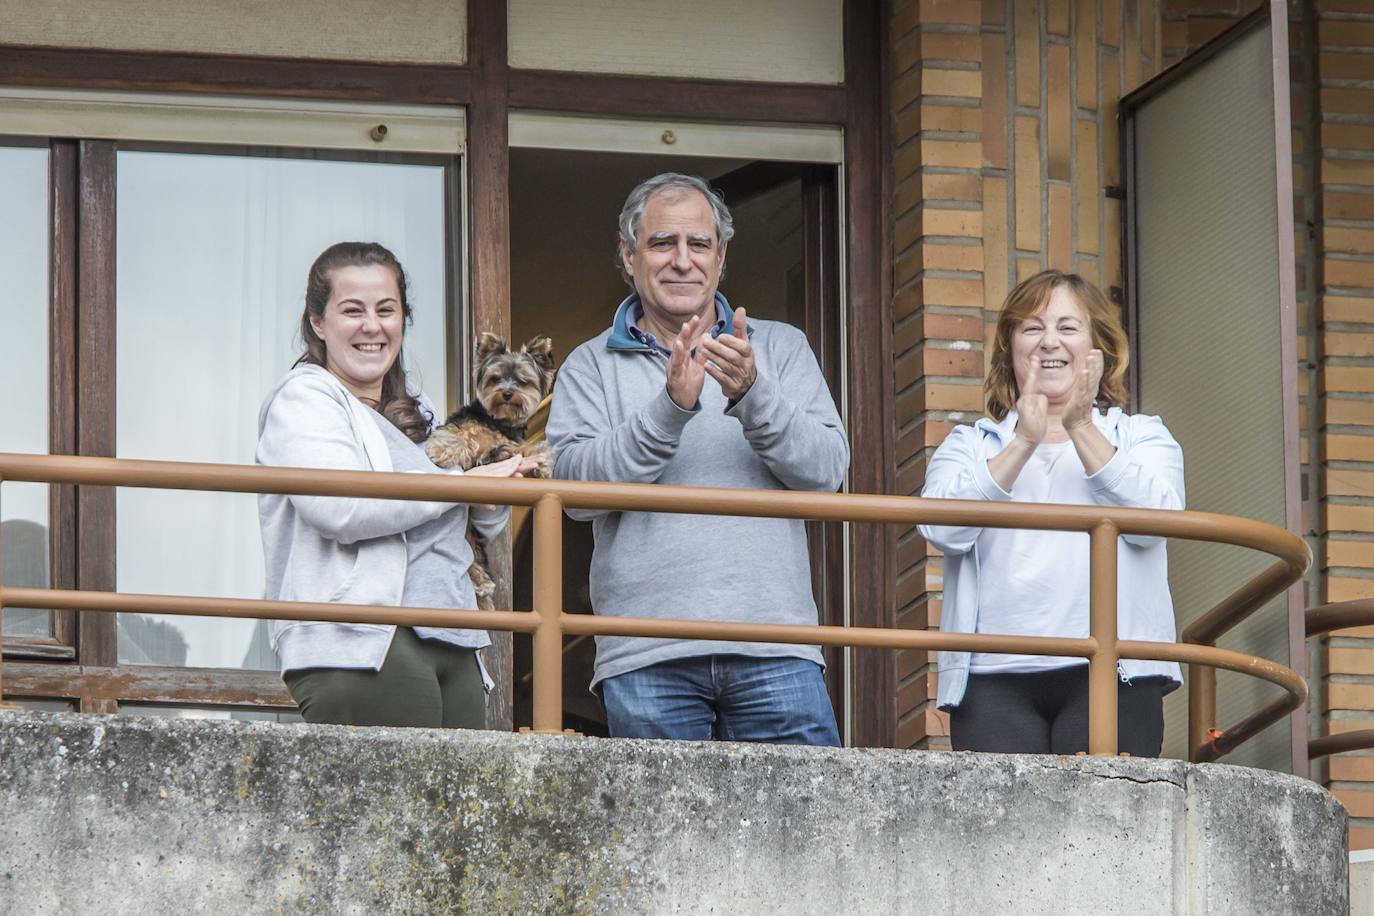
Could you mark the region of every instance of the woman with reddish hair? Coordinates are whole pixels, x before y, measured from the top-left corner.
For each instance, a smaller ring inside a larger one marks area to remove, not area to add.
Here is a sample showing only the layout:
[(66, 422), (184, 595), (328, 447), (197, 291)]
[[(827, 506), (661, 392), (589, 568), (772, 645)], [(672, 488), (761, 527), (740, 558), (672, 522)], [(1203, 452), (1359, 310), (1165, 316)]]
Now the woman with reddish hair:
[[(1158, 417), (1127, 413), (1125, 379), (1130, 350), (1117, 311), (1100, 290), (1077, 275), (1050, 270), (1026, 279), (1010, 292), (1000, 312), (985, 387), (988, 418), (954, 429), (930, 460), (923, 497), (1184, 509), (1183, 451)], [(1089, 537), (1086, 533), (924, 525), (920, 533), (945, 553), (942, 631), (1078, 638), (1089, 636)], [(951, 742), (955, 750), (1069, 754), (1087, 750), (1087, 662), (1081, 658), (942, 651), (940, 655), (938, 705), (950, 713)], [(1163, 538), (1123, 534), (1118, 540), (1118, 631), (1121, 639), (1174, 642), (1175, 624), (1167, 577), (1166, 545)], [(1159, 756), (1163, 733), (1162, 696), (1182, 684), (1179, 666), (1169, 662), (1122, 660), (1118, 665), (1119, 749), (1134, 756)]]

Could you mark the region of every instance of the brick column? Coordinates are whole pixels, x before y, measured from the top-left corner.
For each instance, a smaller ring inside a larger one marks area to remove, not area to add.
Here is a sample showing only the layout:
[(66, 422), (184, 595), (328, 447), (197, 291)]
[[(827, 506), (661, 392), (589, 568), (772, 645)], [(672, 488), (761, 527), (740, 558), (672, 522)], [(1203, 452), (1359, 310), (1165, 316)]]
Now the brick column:
[[(1325, 578), (1326, 601), (1374, 597), (1374, 3), (1369, 0), (1318, 0), (1316, 26), (1320, 156), (1317, 162), (1321, 220), (1316, 226), (1320, 255), (1320, 456), (1322, 464), (1321, 565)], [(1319, 647), (1322, 688), (1317, 698), (1321, 734), (1374, 727), (1374, 626), (1336, 632)], [(1374, 847), (1374, 751), (1332, 758), (1321, 775), (1349, 810), (1351, 849)]]
[[(929, 456), (955, 424), (972, 422), (981, 415), (985, 341), (1004, 296), (1017, 279), (1047, 267), (1075, 270), (1119, 295), (1121, 289), (1119, 167), (1116, 115), (1119, 98), (1160, 69), (1159, 0), (948, 0), (894, 0), (891, 32), (894, 196), (894, 333), (898, 493), (918, 495)], [(898, 747), (947, 747), (945, 717), (936, 711), (934, 661), (927, 653), (905, 652), (898, 657)], [(901, 533), (898, 546), (897, 625), (925, 629), (939, 626), (942, 558), (911, 529)]]

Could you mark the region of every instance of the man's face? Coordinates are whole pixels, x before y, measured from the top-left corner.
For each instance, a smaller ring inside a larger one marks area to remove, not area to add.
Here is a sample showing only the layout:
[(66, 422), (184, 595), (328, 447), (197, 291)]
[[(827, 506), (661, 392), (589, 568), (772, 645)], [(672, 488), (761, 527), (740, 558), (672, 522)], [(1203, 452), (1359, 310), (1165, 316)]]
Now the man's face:
[(649, 321), (675, 334), (683, 323), (698, 314), (708, 321), (714, 317), (713, 302), (725, 260), (726, 246), (717, 241), (712, 209), (705, 196), (696, 191), (672, 189), (654, 194), (648, 201), (636, 235), (635, 249), (631, 250), (622, 242), (621, 251), (625, 271), (632, 277)]

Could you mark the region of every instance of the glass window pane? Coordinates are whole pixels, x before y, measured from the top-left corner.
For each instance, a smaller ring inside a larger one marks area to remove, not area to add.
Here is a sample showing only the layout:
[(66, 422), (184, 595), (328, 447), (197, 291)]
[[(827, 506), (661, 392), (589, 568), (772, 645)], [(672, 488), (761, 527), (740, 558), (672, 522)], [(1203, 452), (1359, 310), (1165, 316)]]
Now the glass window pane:
[[(0, 451), (46, 454), (49, 450), (48, 233), (48, 151), (44, 148), (0, 147), (0, 262), (0, 277), (5, 277), (5, 294), (0, 299), (0, 315), (5, 327), (6, 357), (0, 363), (0, 422)], [(3, 539), (3, 582), (11, 587), (49, 587), (49, 488), (43, 484), (7, 483), (0, 487), (0, 535)], [(15, 608), (4, 611), (3, 632), (4, 637), (51, 637), (50, 612)]]
[[(117, 453), (120, 457), (253, 464), (260, 401), (300, 354), (298, 328), (308, 267), (321, 250), (339, 240), (379, 241), (395, 252), (407, 270), (415, 324), (407, 331), (405, 362), (440, 409), (445, 409), (445, 178), (442, 166), (125, 151), (117, 159)], [(255, 496), (123, 489), (117, 491), (117, 580), (120, 591), (261, 598), (263, 589), (263, 561)], [(120, 663), (275, 669), (264, 624), (255, 621), (121, 614), (118, 649)]]

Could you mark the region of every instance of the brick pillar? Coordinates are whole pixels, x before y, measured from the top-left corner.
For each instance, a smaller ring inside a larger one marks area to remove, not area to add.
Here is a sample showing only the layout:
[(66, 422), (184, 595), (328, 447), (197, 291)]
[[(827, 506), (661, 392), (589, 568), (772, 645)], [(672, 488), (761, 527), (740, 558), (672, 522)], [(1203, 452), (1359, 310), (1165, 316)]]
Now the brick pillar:
[[(1119, 164), (1116, 112), (1119, 98), (1158, 71), (1161, 59), (1160, 0), (916, 0), (893, 0), (891, 30), (893, 152), (895, 421), (898, 493), (919, 494), (927, 459), (953, 426), (981, 416), (985, 339), (1005, 295), (1017, 279), (1047, 267), (1075, 270), (1118, 294), (1121, 290)], [(934, 658), (910, 651), (898, 654), (898, 747), (947, 747), (947, 721), (934, 707)], [(898, 626), (938, 628), (943, 561), (911, 528), (899, 535), (897, 564)]]
[[(1318, 0), (1316, 24), (1320, 156), (1316, 161), (1320, 208), (1317, 235), (1320, 293), (1320, 453), (1322, 473), (1321, 553), (1317, 554), (1325, 577), (1326, 601), (1374, 597), (1374, 0)], [(1336, 632), (1319, 647), (1322, 686), (1314, 712), (1322, 735), (1374, 726), (1374, 626)], [(1350, 811), (1350, 848), (1374, 848), (1374, 751), (1331, 758), (1321, 776)]]

